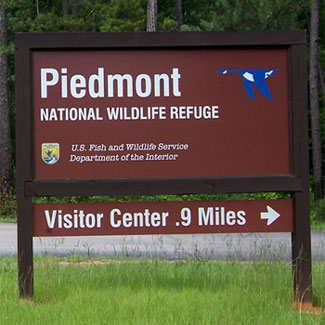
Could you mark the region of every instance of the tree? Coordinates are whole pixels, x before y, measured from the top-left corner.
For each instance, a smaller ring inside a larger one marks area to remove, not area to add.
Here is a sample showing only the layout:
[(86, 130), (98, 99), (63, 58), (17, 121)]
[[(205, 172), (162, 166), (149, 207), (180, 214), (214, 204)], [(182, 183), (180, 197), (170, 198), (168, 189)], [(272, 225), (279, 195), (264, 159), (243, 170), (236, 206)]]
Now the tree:
[[(78, 19), (79, 13), (78, 9), (79, 3), (79, 1), (77, 0), (72, 0), (72, 5), (71, 3), (72, 10), (72, 14), (75, 19)], [(68, 0), (62, 0), (62, 5), (63, 17), (66, 18), (68, 17), (69, 13), (69, 5)]]
[(79, 13), (78, 7), (79, 5), (79, 1), (77, 0), (73, 0), (72, 5), (72, 14), (75, 19), (78, 19)]
[(152, 32), (153, 32), (157, 31), (157, 19), (158, 13), (157, 0), (148, 0), (147, 3), (147, 31)]
[(12, 173), (11, 148), (9, 106), (8, 79), (8, 60), (6, 51), (7, 49), (7, 24), (6, 13), (5, 0), (0, 0), (0, 202), (8, 196), (12, 187)]
[(96, 18), (97, 30), (102, 32), (135, 31), (142, 31), (146, 30), (146, 14), (147, 0), (111, 0), (110, 2), (106, 2), (100, 5), (96, 1)]
[(312, 147), (313, 169), (315, 192), (315, 198), (320, 200), (323, 196), (322, 179), (322, 154), (321, 131), (321, 120), (319, 104), (319, 75), (318, 71), (319, 51), (319, 27), (320, 5), (320, 0), (313, 0), (312, 3), (311, 17), (310, 34), (310, 70), (309, 68), (310, 87), (309, 91), (310, 95), (311, 123), (312, 129)]
[(62, 0), (62, 4), (63, 16), (64, 18), (68, 18), (67, 17), (69, 13), (69, 11), (68, 0)]
[(184, 23), (183, 17), (182, 0), (175, 0), (176, 9), (176, 13), (177, 27), (176, 29), (179, 30), (181, 29), (181, 27)]

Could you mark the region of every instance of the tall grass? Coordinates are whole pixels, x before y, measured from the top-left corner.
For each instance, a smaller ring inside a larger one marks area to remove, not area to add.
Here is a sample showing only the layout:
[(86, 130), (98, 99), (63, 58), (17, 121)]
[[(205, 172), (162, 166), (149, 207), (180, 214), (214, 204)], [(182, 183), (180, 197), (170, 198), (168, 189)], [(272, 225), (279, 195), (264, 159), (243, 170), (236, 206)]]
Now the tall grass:
[[(102, 259), (96, 262), (92, 261), (83, 264), (77, 258), (65, 260), (61, 259), (35, 258), (35, 298), (33, 303), (21, 303), (17, 296), (17, 275), (15, 259), (3, 258), (0, 262), (0, 324), (173, 324), (325, 324), (325, 315), (311, 315), (294, 311), (291, 307), (292, 286), (291, 263), (281, 262), (254, 262), (250, 263), (203, 261), (167, 261), (130, 259), (126, 260)], [(324, 281), (325, 263), (314, 263), (314, 290), (315, 302), (324, 309), (325, 305), (325, 285)]]

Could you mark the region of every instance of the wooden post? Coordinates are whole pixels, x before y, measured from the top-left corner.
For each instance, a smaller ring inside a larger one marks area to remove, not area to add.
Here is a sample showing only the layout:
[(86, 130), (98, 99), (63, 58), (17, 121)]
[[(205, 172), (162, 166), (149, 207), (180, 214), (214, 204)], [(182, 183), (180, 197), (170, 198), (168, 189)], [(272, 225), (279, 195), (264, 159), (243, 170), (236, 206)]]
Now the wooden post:
[(32, 299), (34, 291), (33, 284), (33, 246), (32, 227), (32, 223), (29, 221), (32, 220), (32, 198), (19, 198), (19, 200), (17, 195), (18, 207), (17, 211), (18, 219), (18, 272), (19, 294), (20, 299)]
[(312, 305), (311, 247), (310, 214), (309, 181), (308, 144), (308, 125), (307, 98), (306, 45), (302, 44), (293, 46), (289, 53), (289, 62), (292, 62), (289, 66), (289, 77), (291, 81), (291, 86), (289, 98), (291, 98), (290, 106), (291, 116), (291, 127), (293, 131), (291, 134), (291, 158), (291, 166), (292, 174), (301, 179), (301, 191), (297, 191), (293, 193), (294, 207), (294, 230), (292, 234), (292, 255), (293, 277), (293, 296), (294, 304), (301, 306), (303, 304)]
[(23, 299), (33, 298), (33, 245), (32, 204), (32, 198), (25, 195), (25, 182), (32, 179), (32, 128), (30, 88), (31, 81), (30, 78), (30, 48), (21, 46), (20, 48), (16, 48), (16, 85), (16, 107), (17, 111), (16, 126), (16, 138), (17, 176), (17, 205), (18, 227), (18, 271), (19, 297)]

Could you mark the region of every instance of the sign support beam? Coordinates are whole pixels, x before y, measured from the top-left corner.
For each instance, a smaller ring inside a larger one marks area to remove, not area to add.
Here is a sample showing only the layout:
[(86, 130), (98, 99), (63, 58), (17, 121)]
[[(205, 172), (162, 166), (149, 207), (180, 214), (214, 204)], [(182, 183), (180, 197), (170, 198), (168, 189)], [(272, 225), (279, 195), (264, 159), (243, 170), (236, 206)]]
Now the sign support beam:
[(17, 134), (16, 138), (17, 176), (17, 206), (18, 228), (18, 274), (19, 296), (22, 299), (33, 299), (34, 280), (33, 269), (33, 234), (32, 211), (32, 197), (25, 194), (25, 183), (33, 178), (33, 164), (32, 155), (33, 151), (32, 140), (32, 114), (30, 109), (31, 101), (31, 88), (30, 83), (25, 81), (30, 80), (31, 73), (30, 68), (30, 51), (28, 47), (16, 48), (15, 58), (16, 74), (16, 124), (16, 130)]
[(18, 204), (17, 214), (20, 216), (18, 220), (18, 262), (19, 296), (22, 299), (32, 299), (34, 292), (33, 259), (33, 229), (32, 224), (30, 221), (32, 217), (32, 198), (17, 198)]
[(309, 152), (307, 139), (308, 137), (308, 117), (307, 106), (308, 108), (306, 82), (307, 78), (306, 63), (307, 62), (305, 46), (299, 45), (294, 45), (289, 51), (289, 77), (291, 81), (291, 92), (290, 96), (291, 102), (291, 126), (292, 130), (291, 137), (291, 146), (292, 154), (291, 167), (292, 173), (301, 179), (302, 190), (293, 193), (294, 215), (294, 230), (292, 234), (292, 255), (293, 277), (293, 297), (294, 303), (298, 305), (305, 304), (312, 304), (312, 267), (311, 246), (310, 213), (309, 174)]
[(296, 220), (301, 220), (301, 222), (294, 222), (294, 231), (292, 234), (292, 255), (293, 277), (293, 299), (295, 304), (299, 305), (303, 303), (312, 303), (312, 282), (311, 259), (311, 249), (310, 226), (310, 222), (304, 221), (305, 215), (309, 213), (309, 203), (309, 191), (305, 191), (301, 192), (294, 193), (294, 212)]

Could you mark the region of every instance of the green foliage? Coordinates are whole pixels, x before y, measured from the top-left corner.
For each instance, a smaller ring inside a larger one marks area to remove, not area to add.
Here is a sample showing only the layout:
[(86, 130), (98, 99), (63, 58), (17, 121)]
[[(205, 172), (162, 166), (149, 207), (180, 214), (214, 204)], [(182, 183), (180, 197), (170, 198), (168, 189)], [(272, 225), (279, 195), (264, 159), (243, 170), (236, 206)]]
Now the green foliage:
[(167, 31), (168, 30), (175, 30), (177, 26), (177, 23), (175, 13), (176, 8), (175, 7), (175, 0), (168, 0), (160, 1), (158, 0), (158, 29), (161, 30)]
[(177, 21), (168, 17), (165, 17), (161, 24), (160, 23), (160, 28), (163, 30), (175, 30), (177, 26)]
[(185, 25), (194, 27), (195, 26), (199, 27), (202, 20), (208, 20), (209, 15), (215, 10), (215, 0), (208, 0), (204, 1), (198, 0), (183, 0), (183, 9), (184, 23)]
[(325, 198), (324, 198), (320, 200), (315, 200), (313, 197), (311, 200), (311, 213), (310, 215), (312, 228), (316, 230), (325, 230)]
[(144, 31), (146, 27), (146, 1), (142, 0), (112, 0), (108, 6), (102, 6), (100, 14), (106, 19), (102, 19), (102, 23), (99, 28), (99, 31), (104, 32), (131, 31)]
[(14, 189), (9, 189), (9, 191), (0, 190), (0, 217), (7, 219), (14, 220), (16, 220), (16, 196), (13, 190)]
[(264, 199), (268, 200), (277, 199), (286, 199), (291, 197), (289, 193), (276, 192), (272, 192), (266, 193), (262, 192), (260, 193), (246, 193), (224, 194), (197, 194), (175, 195), (130, 196), (114, 196), (110, 197), (104, 196), (78, 197), (77, 196), (60, 198), (58, 197), (37, 197), (33, 198), (33, 203), (77, 203), (86, 202), (90, 203), (107, 202), (137, 202), (170, 201), (197, 201), (201, 200), (205, 201), (209, 200), (213, 201), (224, 200), (243, 200)]
[[(195, 10), (195, 3), (200, 1), (195, 0), (184, 14), (186, 25), (182, 30), (197, 30), (208, 31), (219, 30), (223, 31), (228, 30), (255, 30), (278, 29), (305, 29), (307, 26), (307, 16), (309, 13), (309, 3), (303, 0), (299, 1), (284, 0), (278, 1), (236, 0), (224, 0), (206, 1), (205, 4), (200, 6), (200, 10)], [(184, 5), (188, 2), (184, 0)]]

